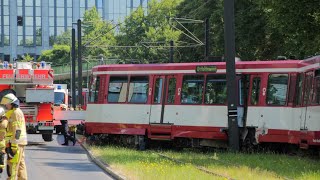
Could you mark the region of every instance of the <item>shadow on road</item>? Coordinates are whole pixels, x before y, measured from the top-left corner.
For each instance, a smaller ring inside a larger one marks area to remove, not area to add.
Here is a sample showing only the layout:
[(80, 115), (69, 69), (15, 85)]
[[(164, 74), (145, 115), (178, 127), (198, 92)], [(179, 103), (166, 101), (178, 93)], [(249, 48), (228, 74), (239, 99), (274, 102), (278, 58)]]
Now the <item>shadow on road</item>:
[(83, 163), (83, 162), (76, 165), (75, 164), (74, 162), (70, 163), (62, 162), (64, 163), (56, 162), (47, 162), (49, 163), (44, 163), (48, 165), (48, 166), (52, 166), (59, 169), (70, 170), (75, 171), (79, 171), (84, 172), (82, 171), (88, 172), (97, 171), (101, 172), (101, 170), (95, 166), (92, 166), (92, 163)]

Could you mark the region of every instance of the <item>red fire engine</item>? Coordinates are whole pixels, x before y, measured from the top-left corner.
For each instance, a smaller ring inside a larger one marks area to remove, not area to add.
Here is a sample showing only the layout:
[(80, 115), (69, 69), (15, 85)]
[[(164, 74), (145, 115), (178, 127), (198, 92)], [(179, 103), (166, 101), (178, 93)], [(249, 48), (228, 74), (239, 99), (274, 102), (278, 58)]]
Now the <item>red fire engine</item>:
[(43, 61), (38, 63), (28, 62), (15, 62), (14, 64), (10, 64), (6, 61), (2, 64), (0, 64), (0, 98), (1, 98), (8, 93), (13, 93), (17, 96), (20, 101), (20, 106), (25, 116), (27, 132), (30, 133), (41, 133), (44, 140), (47, 141), (51, 141), (54, 128), (53, 121), (53, 114), (52, 105), (54, 101), (53, 74), (50, 64)]
[(83, 123), (85, 118), (85, 113), (86, 105), (88, 101), (88, 90), (87, 88), (83, 88), (82, 96), (83, 100), (82, 100), (84, 104), (81, 107), (82, 111), (78, 108), (74, 109), (69, 108), (69, 103), (67, 103), (72, 101), (68, 99), (70, 98), (71, 100), (71, 96), (69, 96), (69, 92), (67, 88), (67, 84), (54, 84), (54, 113), (53, 120), (56, 133), (58, 133), (62, 132), (63, 128), (61, 125), (61, 120), (67, 120), (69, 125), (75, 125)]

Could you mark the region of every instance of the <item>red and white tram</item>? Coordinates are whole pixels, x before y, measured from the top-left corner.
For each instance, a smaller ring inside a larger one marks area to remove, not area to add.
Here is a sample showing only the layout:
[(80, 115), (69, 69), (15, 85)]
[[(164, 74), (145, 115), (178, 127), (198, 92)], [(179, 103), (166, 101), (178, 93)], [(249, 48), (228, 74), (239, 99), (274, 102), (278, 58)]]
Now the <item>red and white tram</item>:
[[(227, 122), (226, 66), (225, 62), (204, 62), (200, 63), (148, 64), (104, 65), (93, 67), (92, 75), (89, 104), (87, 106), (85, 129), (87, 135), (107, 135), (111, 137), (135, 137), (136, 143), (143, 144), (145, 139), (172, 140), (178, 143), (187, 143), (194, 146), (218, 146), (225, 145), (227, 141)], [(238, 123), (241, 130), (241, 137), (243, 145), (263, 143), (277, 143), (296, 144), (303, 148), (320, 147), (320, 55), (306, 60), (245, 61), (236, 62), (236, 68), (238, 87), (234, 92), (239, 94), (238, 107)]]

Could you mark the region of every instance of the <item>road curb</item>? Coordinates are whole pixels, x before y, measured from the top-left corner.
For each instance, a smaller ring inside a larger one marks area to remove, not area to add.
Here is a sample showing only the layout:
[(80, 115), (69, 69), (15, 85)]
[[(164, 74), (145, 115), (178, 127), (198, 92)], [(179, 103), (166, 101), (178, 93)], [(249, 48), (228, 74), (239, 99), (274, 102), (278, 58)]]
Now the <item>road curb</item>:
[(112, 176), (114, 179), (121, 180), (125, 180), (127, 179), (123, 176), (115, 172), (109, 167), (108, 167), (109, 165), (104, 163), (100, 160), (99, 159), (94, 157), (90, 150), (82, 143), (79, 143), (78, 138), (77, 140), (78, 142), (81, 146), (86, 152), (90, 159), (98, 166), (108, 174)]

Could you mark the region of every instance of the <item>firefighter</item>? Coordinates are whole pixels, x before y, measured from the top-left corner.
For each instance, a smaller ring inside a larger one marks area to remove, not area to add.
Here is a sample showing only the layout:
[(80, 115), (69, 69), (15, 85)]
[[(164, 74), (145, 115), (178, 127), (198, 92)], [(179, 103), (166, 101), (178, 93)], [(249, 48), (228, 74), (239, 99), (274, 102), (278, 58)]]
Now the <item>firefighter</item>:
[(7, 128), (7, 140), (6, 151), (8, 159), (7, 162), (7, 167), (8, 179), (13, 180), (17, 179), (22, 180), (27, 179), (27, 174), (25, 161), (24, 159), (25, 155), (24, 151), (27, 144), (27, 137), (24, 114), (19, 107), (19, 100), (15, 95), (11, 93), (4, 96), (1, 101), (0, 104), (5, 105), (6, 109), (10, 112), (11, 111)]
[(2, 107), (0, 107), (0, 173), (2, 173), (5, 166), (5, 152), (6, 144), (5, 140), (7, 127), (8, 123), (8, 119), (5, 115), (5, 109)]
[(76, 125), (71, 125), (69, 128), (70, 136), (72, 137), (73, 141), (73, 147), (75, 145), (76, 141), (76, 133), (77, 129)]
[(64, 135), (64, 139), (65, 141), (62, 145), (68, 146), (69, 145), (69, 141), (70, 139), (73, 143), (74, 146), (76, 142), (75, 138), (72, 137), (69, 132), (70, 132), (69, 129), (68, 125), (68, 121), (66, 120), (62, 120), (60, 121), (63, 127), (63, 131), (62, 134)]

